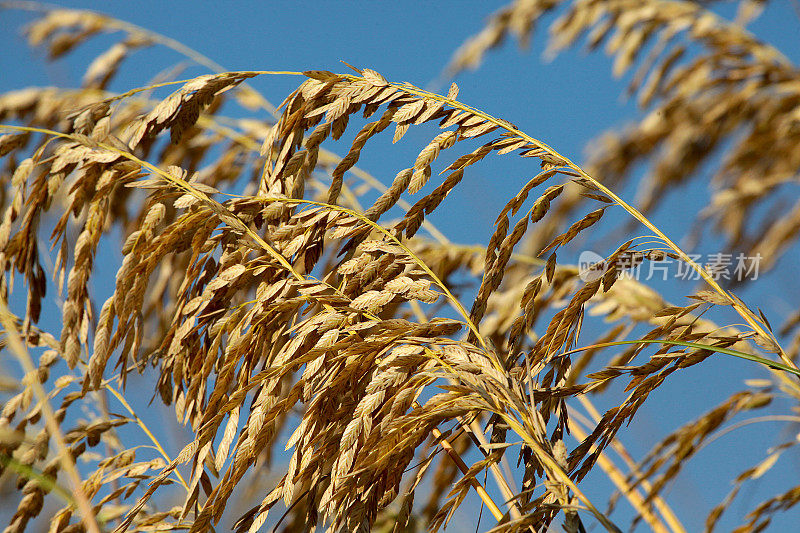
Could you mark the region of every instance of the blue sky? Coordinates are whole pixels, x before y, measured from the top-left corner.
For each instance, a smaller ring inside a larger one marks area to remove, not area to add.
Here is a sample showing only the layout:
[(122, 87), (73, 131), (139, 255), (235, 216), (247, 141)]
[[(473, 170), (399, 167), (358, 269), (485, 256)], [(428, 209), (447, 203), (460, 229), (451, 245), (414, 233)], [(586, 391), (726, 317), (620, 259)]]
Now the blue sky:
[[(60, 2), (62, 6), (95, 9), (175, 39), (232, 70), (348, 70), (339, 61), (376, 70), (392, 81), (408, 81), (423, 88), (435, 81), (459, 44), (481, 29), (488, 15), (506, 2), (486, 1), (395, 2), (198, 2), (144, 2)], [(479, 71), (462, 73), (456, 80), (461, 89), (459, 100), (513, 122), (576, 161), (581, 161), (587, 142), (607, 128), (620, 127), (640, 114), (633, 101), (622, 98), (628, 77), (615, 81), (611, 75), (611, 60), (601, 53), (585, 54), (580, 47), (565, 52), (549, 63), (542, 61), (546, 32), (542, 23), (527, 53), (521, 53), (513, 42), (488, 55)], [(719, 402), (745, 378), (765, 376), (760, 370), (738, 360), (715, 358), (674, 378), (649, 400), (649, 407), (621, 437), (634, 453), (645, 453), (654, 439)], [(701, 526), (705, 512), (722, 500), (731, 478), (763, 456), (764, 449), (792, 435), (777, 435), (774, 427), (755, 424), (720, 439), (704, 451), (667, 494), (690, 532)], [(471, 172), (433, 221), (454, 241), (470, 244), (486, 243), (497, 211), (532, 172), (520, 162), (505, 158)], [(26, 46), (18, 28), (32, 17), (30, 13), (0, 11), (0, 42), (6, 52), (0, 59), (0, 92), (32, 85), (77, 86), (84, 70), (80, 67), (115, 40), (115, 36), (105, 36), (79, 49), (74, 59), (49, 63)], [(800, 61), (800, 18), (789, 2), (773, 2), (751, 30), (796, 62)], [(367, 150), (358, 165), (387, 183), (399, 169), (409, 166), (428, 134), (410, 134), (402, 147)], [(183, 59), (178, 53), (156, 49), (137, 53), (121, 71), (111, 88), (120, 91), (147, 84), (154, 75)], [(668, 196), (669, 209), (657, 211), (655, 222), (670, 235), (683, 235), (692, 215), (707, 202), (708, 192), (704, 187), (691, 187)], [(778, 321), (796, 304), (800, 281), (785, 274), (766, 278), (760, 290), (744, 293)], [(787, 487), (789, 476), (797, 477), (797, 456), (782, 458), (784, 468), (754, 486), (726, 516), (720, 530), (730, 529), (756, 503)], [(259, 77), (252, 83), (275, 104), (299, 83), (294, 77)], [(601, 479), (590, 478), (589, 493), (602, 503), (610, 490)], [(693, 289), (689, 286), (669, 289), (668, 298), (678, 302)], [(451, 526), (453, 531), (475, 531), (467, 514)], [(628, 511), (622, 503), (614, 517), (621, 526), (627, 524)], [(206, 73), (203, 68), (189, 67), (182, 77)], [(328, 145), (329, 150), (345, 153), (347, 145)], [(635, 189), (620, 191), (628, 199), (635, 197)], [(721, 13), (733, 14), (733, 6), (723, 4)], [(733, 388), (714, 383), (734, 383)]]

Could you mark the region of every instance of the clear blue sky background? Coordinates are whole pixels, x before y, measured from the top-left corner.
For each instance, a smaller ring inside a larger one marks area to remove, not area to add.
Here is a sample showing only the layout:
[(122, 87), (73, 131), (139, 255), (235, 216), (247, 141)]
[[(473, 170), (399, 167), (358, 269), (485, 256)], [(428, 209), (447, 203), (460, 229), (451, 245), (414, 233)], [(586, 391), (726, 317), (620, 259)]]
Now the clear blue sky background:
[[(339, 60), (375, 69), (392, 81), (408, 81), (423, 88), (436, 80), (458, 45), (481, 29), (488, 15), (506, 2), (492, 1), (386, 2), (204, 2), (143, 0), (132, 2), (60, 2), (62, 6), (95, 9), (175, 39), (204, 54), (230, 70), (346, 70)], [(610, 59), (601, 53), (584, 54), (580, 48), (567, 51), (548, 64), (541, 59), (546, 33), (541, 24), (528, 53), (521, 53), (512, 42), (489, 54), (479, 71), (463, 73), (457, 80), (462, 101), (510, 121), (579, 162), (588, 141), (606, 128), (620, 127), (640, 114), (633, 102), (622, 98), (628, 79), (612, 80)], [(649, 399), (648, 407), (620, 437), (633, 453), (640, 457), (661, 436), (717, 404), (735, 388), (718, 385), (766, 375), (759, 369), (742, 361), (719, 357), (677, 375)], [(777, 424), (753, 424), (715, 442), (697, 457), (666, 494), (689, 531), (700, 530), (707, 511), (722, 500), (734, 476), (764, 456), (765, 448), (791, 438), (791, 433), (779, 433)], [(534, 170), (507, 156), (472, 171), (433, 221), (454, 241), (470, 244), (486, 243), (497, 211)], [(18, 11), (0, 11), (0, 92), (32, 85), (78, 86), (85, 63), (115, 40), (116, 36), (102, 37), (79, 49), (73, 60), (49, 63), (26, 46), (19, 30), (32, 14)], [(800, 19), (788, 1), (775, 1), (750, 29), (795, 61), (800, 61)], [(781, 458), (781, 467), (750, 487), (725, 516), (719, 530), (730, 530), (758, 502), (788, 488), (799, 472), (797, 454)], [(388, 184), (396, 171), (409, 166), (429, 134), (410, 134), (401, 147), (367, 150), (358, 165)], [(761, 306), (776, 323), (797, 305), (798, 278), (784, 273), (765, 278), (758, 291), (746, 291), (747, 300)], [(705, 187), (694, 186), (671, 194), (654, 220), (670, 235), (684, 235), (695, 212), (705, 204), (709, 194)], [(125, 64), (111, 88), (120, 91), (143, 85), (164, 68), (183, 60), (179, 54), (160, 48), (137, 53)], [(290, 77), (260, 77), (252, 83), (276, 104), (300, 81)], [(584, 487), (597, 502), (604, 502), (611, 490), (600, 476), (593, 476)], [(475, 531), (469, 512), (459, 514), (450, 531)], [(796, 510), (774, 524), (774, 531), (789, 531), (800, 517)], [(623, 527), (631, 516), (627, 504), (621, 503), (613, 518)], [(693, 287), (670, 288), (669, 299), (679, 302)], [(797, 266), (796, 249), (781, 265)], [(182, 77), (205, 73), (205, 69), (190, 67)], [(725, 2), (720, 11), (730, 16), (735, 9)], [(635, 198), (635, 189), (622, 191), (624, 198)], [(343, 154), (347, 145), (326, 146)], [(174, 436), (173, 453), (184, 444)], [(609, 401), (621, 401), (619, 389)], [(704, 251), (715, 251), (711, 240)], [(785, 404), (774, 411), (786, 413)], [(482, 531), (490, 524), (485, 516)]]

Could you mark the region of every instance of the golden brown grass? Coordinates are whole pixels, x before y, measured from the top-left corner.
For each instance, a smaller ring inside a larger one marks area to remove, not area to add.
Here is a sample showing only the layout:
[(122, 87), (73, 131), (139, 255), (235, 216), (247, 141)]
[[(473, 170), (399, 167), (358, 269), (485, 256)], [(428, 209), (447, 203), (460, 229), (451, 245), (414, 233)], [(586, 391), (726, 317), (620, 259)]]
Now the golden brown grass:
[[(792, 214), (749, 236), (746, 210), (729, 210), (765, 200), (777, 185), (794, 179), (797, 163), (792, 139), (784, 137), (792, 95), (782, 104), (771, 99), (777, 85), (798, 74), (780, 54), (692, 2), (622, 1), (519, 1), (497, 14), (484, 32), (455, 55), (452, 72), (475, 63), (510, 30), (525, 38), (538, 16), (564, 3), (567, 10), (552, 28), (556, 50), (588, 30), (596, 43), (614, 28), (609, 44), (620, 72), (635, 63), (641, 43), (653, 37), (666, 58), (645, 60), (635, 83), (644, 102), (658, 101), (655, 113), (628, 132), (604, 139), (598, 154), (584, 169), (529, 133), (460, 101), (455, 83), (444, 96), (392, 81), (367, 67), (350, 72), (219, 72), (188, 80), (153, 83), (117, 96), (104, 91), (122, 61), (136, 47), (169, 45), (215, 70), (216, 65), (179, 44), (109, 17), (81, 11), (46, 11), (27, 29), (31, 43), (59, 56), (100, 31), (123, 31), (123, 38), (88, 67), (81, 90), (27, 88), (0, 96), (4, 192), (0, 228), (4, 342), (22, 361), (25, 374), (0, 411), (0, 453), (3, 477), (17, 482), (9, 531), (22, 531), (44, 513), (52, 531), (261, 529), (275, 506), (284, 531), (439, 530), (474, 490), (495, 520), (491, 531), (541, 531), (556, 520), (572, 533), (589, 521), (619, 532), (600, 502), (588, 498), (580, 484), (596, 467), (604, 472), (652, 531), (683, 531), (679, 513), (665, 502), (661, 491), (733, 415), (762, 406), (779, 392), (799, 401), (796, 339), (786, 351), (764, 315), (728, 290), (644, 215), (662, 191), (686, 179), (722, 138), (747, 123), (755, 132), (732, 148), (717, 176), (722, 185), (707, 214), (729, 230), (730, 244), (776, 256), (796, 234)], [(632, 460), (616, 434), (671, 375), (707, 359), (730, 355), (766, 365), (774, 379), (745, 390), (668, 436), (641, 461)], [(454, 245), (425, 219), (437, 209), (454, 209), (445, 200), (472, 167), (498, 157), (522, 157), (534, 175), (499, 212), (490, 242), (481, 247)], [(600, 278), (584, 282), (575, 267), (558, 263), (557, 252), (579, 236), (589, 236), (609, 208), (621, 208), (647, 229), (647, 242), (634, 235), (604, 259)], [(440, 128), (387, 186), (355, 165), (374, 137), (391, 135), (394, 142), (424, 123)], [(656, 291), (622, 275), (627, 265), (666, 258), (683, 261), (706, 282), (685, 305), (667, 303)], [(193, 437), (181, 450), (169, 453), (128, 400), (130, 372), (144, 373), (156, 401), (174, 407), (175, 421), (188, 427)], [(276, 108), (274, 122), (231, 120), (219, 114), (225, 98), (275, 111), (245, 80), (274, 75), (297, 75), (297, 88)], [(660, 148), (640, 211), (615, 193), (633, 163)], [(773, 513), (793, 506), (800, 496), (797, 487), (753, 509), (742, 532), (766, 527)], [(121, 252), (112, 294), (98, 296), (90, 290), (97, 263)], [(670, 37), (684, 30), (707, 51), (678, 69)], [(592, 343), (578, 339), (588, 308), (616, 323)], [(734, 494), (708, 515), (709, 530), (743, 483), (768, 469), (791, 442), (737, 479)], [(39, 329), (43, 300), (63, 296), (60, 332)], [(601, 415), (589, 397), (622, 380), (627, 394)], [(278, 452), (281, 432), (289, 432), (287, 463), (269, 467), (281, 476), (263, 487), (265, 467)], [(703, 316), (716, 306), (730, 306), (744, 325), (721, 327)], [(711, 99), (720, 107), (689, 130), (674, 127), (694, 108), (707, 109)], [(322, 147), (326, 141), (353, 138), (342, 158)], [(222, 513), (244, 501), (250, 506), (226, 524)], [(43, 265), (42, 242), (56, 249), (55, 265)], [(763, 160), (749, 156), (756, 145), (770, 147)], [(171, 506), (171, 484), (179, 485), (182, 501)], [(151, 92), (167, 85), (175, 92), (157, 100)], [(31, 361), (29, 349), (41, 354), (37, 368)], [(224, 192), (246, 182), (241, 195)]]

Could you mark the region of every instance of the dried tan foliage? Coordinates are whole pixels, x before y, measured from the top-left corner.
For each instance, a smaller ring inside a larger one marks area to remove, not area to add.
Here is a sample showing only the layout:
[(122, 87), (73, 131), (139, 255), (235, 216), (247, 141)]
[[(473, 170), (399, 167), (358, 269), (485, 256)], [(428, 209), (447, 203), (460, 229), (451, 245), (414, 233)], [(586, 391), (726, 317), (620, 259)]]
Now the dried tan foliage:
[[(797, 206), (786, 202), (786, 191), (795, 182), (800, 164), (796, 147), (797, 67), (778, 50), (747, 32), (746, 25), (760, 14), (767, 2), (760, 0), (740, 0), (735, 20), (727, 20), (709, 9), (711, 2), (663, 0), (515, 0), (494, 14), (481, 32), (468, 40), (455, 53), (447, 71), (451, 76), (467, 68), (477, 68), (488, 52), (512, 35), (525, 47), (539, 21), (547, 14), (558, 14), (549, 28), (550, 56), (578, 42), (583, 36), (590, 51), (602, 47), (614, 58), (613, 73), (616, 77), (636, 69), (628, 92), (637, 95), (639, 104), (647, 111), (641, 120), (619, 132), (606, 132), (595, 143), (586, 169), (589, 174), (603, 176), (604, 182), (618, 188), (633, 175), (635, 165), (645, 162), (650, 166), (639, 182), (642, 211), (652, 211), (669, 191), (705, 176), (698, 170), (710, 161), (716, 165), (708, 207), (697, 215), (697, 228), (712, 220), (714, 229), (726, 238), (726, 247), (753, 256), (760, 254), (762, 267), (770, 269), (797, 240)], [(678, 474), (705, 439), (710, 438), (716, 428), (738, 412), (767, 404), (776, 392), (771, 389), (734, 393), (730, 399), (663, 440), (632, 476), (636, 481), (655, 480), (653, 487), (647, 489), (649, 499)], [(707, 526), (710, 531), (745, 482), (759, 478), (776, 463), (782, 451), (793, 446), (792, 442), (769, 449), (765, 461), (738, 476), (735, 489), (708, 517)], [(756, 507), (738, 531), (760, 531), (770, 523), (771, 514), (791, 508), (796, 502), (796, 487)], [(793, 336), (787, 355), (794, 360), (800, 348), (799, 313), (795, 312), (783, 325), (780, 336)], [(700, 291), (697, 301), (721, 305), (731, 303), (716, 292)], [(565, 199), (562, 218), (586, 199), (573, 195)], [(758, 346), (776, 353), (781, 350), (769, 339), (756, 335), (753, 339)], [(798, 399), (796, 384), (780, 380), (780, 390), (794, 400)], [(753, 224), (757, 210), (767, 208), (770, 213), (764, 223)], [(675, 316), (682, 308), (668, 308), (654, 316)], [(609, 369), (598, 377), (616, 374)]]
[[(500, 44), (509, 33), (517, 36), (523, 46), (527, 42), (539, 18), (553, 10), (560, 15), (550, 27), (550, 55), (572, 45), (585, 35), (588, 48), (595, 49), (603, 45), (607, 54), (614, 56), (613, 75), (620, 76), (635, 66), (636, 72), (629, 89), (647, 111), (643, 119), (619, 132), (608, 132), (597, 140), (586, 168), (589, 174), (603, 176), (604, 182), (618, 186), (629, 177), (635, 165), (645, 160), (650, 167), (640, 185), (640, 202), (645, 212), (654, 208), (667, 190), (679, 187), (688, 180), (701, 178), (697, 170), (723, 149), (723, 160), (713, 177), (714, 191), (707, 209), (698, 214), (698, 224), (713, 221), (715, 229), (728, 237), (727, 248), (764, 256), (764, 268), (770, 267), (797, 237), (798, 207), (783, 206), (777, 200), (788, 185), (794, 182), (800, 161), (796, 150), (795, 111), (798, 96), (796, 84), (798, 69), (776, 49), (752, 36), (742, 25), (761, 11), (764, 1), (741, 0), (737, 22), (726, 21), (699, 2), (668, 0), (517, 0), (495, 14), (482, 32), (466, 42), (456, 53), (447, 71), (452, 74), (478, 65), (488, 50)], [(764, 225), (747, 224), (758, 207), (765, 204), (779, 210)], [(700, 45), (700, 52), (692, 52), (690, 44)]]
[[(185, 81), (167, 97), (143, 96), (169, 82), (114, 96), (104, 90), (130, 51), (164, 41), (144, 30), (90, 12), (48, 11), (28, 28), (30, 41), (58, 56), (100, 31), (124, 31), (123, 39), (89, 65), (82, 90), (28, 88), (0, 96), (0, 119), (10, 124), (0, 142), (4, 162), (0, 256), (3, 302), (25, 310), (14, 316), (2, 306), (4, 339), (27, 362), (28, 350), (41, 355), (0, 410), (0, 469), (17, 483), (9, 531), (24, 531), (37, 516), (48, 516), (50, 531), (77, 531), (96, 523), (113, 531), (232, 528), (241, 532), (265, 529), (268, 521), (287, 532), (323, 527), (333, 531), (441, 529), (473, 490), (497, 521), (491, 531), (541, 531), (559, 519), (567, 531), (581, 531), (589, 519), (609, 531), (620, 531), (580, 487), (584, 477), (599, 464), (654, 531), (683, 528), (659, 494), (701, 443), (734, 414), (763, 405), (774, 390), (742, 392), (669, 437), (626, 476), (604, 456), (607, 449), (624, 450), (616, 437), (653, 392), (677, 372), (724, 352), (770, 365), (779, 386), (799, 398), (796, 367), (762, 315), (722, 287), (641, 213), (582, 168), (508, 122), (459, 102), (455, 83), (444, 96), (392, 81), (368, 68), (344, 75), (325, 71), (295, 72), (302, 80), (280, 105), (274, 121), (230, 120), (220, 114), (225, 97), (271, 109), (244, 81), (269, 72), (220, 72)], [(438, 209), (453, 209), (446, 199), (474, 166), (514, 155), (533, 167), (532, 176), (501, 210), (487, 246), (462, 246), (449, 242), (425, 218)], [(624, 241), (597, 267), (600, 275), (587, 281), (574, 266), (559, 264), (557, 254), (578, 237), (590, 237), (608, 208), (622, 208), (655, 235), (650, 248)], [(559, 27), (579, 34), (587, 25), (568, 26), (585, 9), (602, 9), (601, 16), (630, 8), (628, 33), (645, 24), (650, 32), (688, 31), (713, 48), (731, 36), (703, 18), (699, 6), (665, 16), (620, 2), (577, 2)], [(709, 284), (682, 305), (667, 303), (656, 291), (622, 275), (628, 267), (668, 255), (695, 267)], [(390, 136), (399, 143), (411, 127), (439, 127), (387, 187), (355, 166), (375, 136)], [(191, 430), (191, 440), (175, 454), (165, 450), (126, 398), (137, 373), (157, 402), (174, 407), (175, 421)], [(467, 64), (510, 29), (526, 36), (534, 19), (557, 2), (520, 2), (494, 19)], [(593, 412), (586, 395), (604, 390), (619, 379), (629, 393), (603, 415)], [(112, 293), (94, 294), (97, 263), (120, 255)], [(797, 502), (794, 490), (754, 509), (749, 528)], [(716, 306), (730, 307), (746, 326), (720, 328), (702, 315)], [(62, 299), (60, 330), (40, 330), (45, 299)], [(579, 337), (585, 320), (598, 316), (615, 323), (593, 344)], [(698, 99), (701, 89), (679, 80), (663, 91)], [(571, 404), (578, 398), (592, 415), (577, 428)], [(326, 141), (351, 138), (342, 158), (323, 148)], [(783, 64), (753, 43), (749, 59)], [(59, 473), (77, 469), (82, 474), (65, 489)], [(277, 464), (283, 433), (289, 434), (284, 464)], [(503, 500), (492, 500), (486, 476), (491, 476)], [(55, 261), (49, 266), (42, 242), (53, 246)], [(583, 434), (576, 446), (568, 437), (570, 430)], [(739, 165), (723, 171), (741, 179)], [(593, 204), (578, 213), (577, 198)], [(523, 483), (515, 488), (510, 463)]]

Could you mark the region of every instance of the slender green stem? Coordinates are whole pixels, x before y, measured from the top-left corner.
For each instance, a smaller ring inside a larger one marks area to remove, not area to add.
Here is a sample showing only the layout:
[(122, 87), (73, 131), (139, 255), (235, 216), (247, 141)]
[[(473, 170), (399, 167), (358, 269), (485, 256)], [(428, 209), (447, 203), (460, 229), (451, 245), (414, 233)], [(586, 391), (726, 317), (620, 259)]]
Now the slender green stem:
[(759, 363), (770, 368), (787, 372), (800, 376), (800, 371), (796, 367), (792, 367), (763, 357), (732, 349), (691, 342), (666, 340), (650, 340), (643, 339), (639, 340), (615, 341), (594, 344), (587, 346), (570, 350), (563, 353), (565, 355), (591, 349), (624, 345), (649, 344), (661, 344), (681, 346), (698, 349), (716, 352)]
[(55, 441), (61, 466), (72, 484), (76, 506), (85, 526), (90, 533), (100, 533), (100, 529), (92, 509), (91, 503), (83, 489), (83, 482), (81, 478), (71, 452), (67, 445), (54, 412), (48, 400), (48, 396), (37, 377), (37, 371), (27, 349), (20, 336), (11, 313), (5, 300), (0, 297), (0, 321), (6, 334), (6, 339), (9, 349), (17, 358), (27, 375), (33, 377), (30, 381), (30, 385), (40, 404), (44, 422), (50, 437)]
[[(129, 412), (136, 422), (148, 437), (165, 460), (170, 464), (174, 461), (166, 452), (156, 437), (140, 417), (136, 413), (126, 400), (121, 394), (108, 384), (104, 384), (104, 388), (108, 390), (125, 408)], [(182, 485), (188, 490), (188, 485), (178, 470), (174, 470)]]
[(66, 502), (72, 506), (77, 506), (75, 499), (70, 491), (58, 484), (54, 478), (45, 475), (28, 465), (21, 463), (13, 458), (1, 453), (0, 454), (0, 465), (6, 467), (15, 472), (22, 477), (36, 481), (41, 487), (48, 491), (53, 491)]

